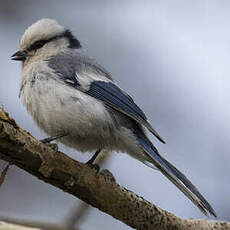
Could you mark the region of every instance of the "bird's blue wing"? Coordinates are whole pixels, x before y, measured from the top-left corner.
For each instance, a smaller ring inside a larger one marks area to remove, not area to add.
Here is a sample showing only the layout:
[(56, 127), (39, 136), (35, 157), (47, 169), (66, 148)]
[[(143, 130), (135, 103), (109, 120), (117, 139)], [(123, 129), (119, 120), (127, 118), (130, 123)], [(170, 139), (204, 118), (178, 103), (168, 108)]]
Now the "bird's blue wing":
[(98, 81), (93, 81), (90, 86), (89, 90), (84, 92), (93, 97), (98, 99), (102, 101), (109, 106), (123, 113), (137, 121), (139, 123), (143, 125), (151, 131), (161, 142), (165, 143), (163, 139), (152, 127), (148, 121), (144, 113), (134, 102), (132, 98), (120, 89), (117, 85), (112, 82)]
[(114, 107), (120, 111), (133, 117), (136, 117), (136, 119), (146, 121), (147, 119), (145, 115), (141, 109), (135, 104), (131, 97), (130, 97), (126, 94), (118, 87), (113, 83), (111, 82), (95, 81), (91, 83), (89, 91), (86, 93), (98, 99), (103, 101), (113, 107)]

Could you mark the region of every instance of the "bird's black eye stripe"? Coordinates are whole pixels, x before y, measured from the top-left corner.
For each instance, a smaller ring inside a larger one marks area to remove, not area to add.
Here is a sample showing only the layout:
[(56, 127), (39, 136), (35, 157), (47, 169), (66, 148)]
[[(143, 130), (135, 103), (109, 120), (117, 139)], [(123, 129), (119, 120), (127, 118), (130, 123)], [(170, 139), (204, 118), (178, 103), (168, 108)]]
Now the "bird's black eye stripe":
[(46, 40), (39, 40), (35, 42), (29, 47), (28, 51), (36, 50), (43, 47), (45, 44), (49, 42), (57, 39), (60, 38), (64, 37), (62, 33), (61, 35), (58, 35)]
[(45, 44), (51, 41), (61, 38), (65, 37), (66, 38), (69, 40), (69, 48), (81, 48), (81, 44), (80, 43), (72, 34), (69, 30), (64, 31), (63, 33), (56, 36), (50, 38), (46, 40), (39, 40), (33, 43), (27, 50), (28, 51), (36, 50), (43, 47)]
[(40, 40), (35, 42), (30, 46), (29, 51), (34, 50), (36, 50), (42, 47), (43, 46), (45, 46), (43, 45), (49, 41), (47, 40)]

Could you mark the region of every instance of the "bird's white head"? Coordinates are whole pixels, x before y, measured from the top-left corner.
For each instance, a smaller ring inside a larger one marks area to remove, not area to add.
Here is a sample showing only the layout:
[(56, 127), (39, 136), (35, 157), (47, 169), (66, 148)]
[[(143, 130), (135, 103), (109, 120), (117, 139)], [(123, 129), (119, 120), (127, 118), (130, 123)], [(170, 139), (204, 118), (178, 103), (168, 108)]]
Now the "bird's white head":
[(42, 40), (48, 40), (55, 36), (57, 36), (61, 34), (65, 31), (65, 28), (57, 23), (57, 21), (50, 19), (45, 18), (38, 21), (33, 24), (26, 29), (21, 39), (20, 44), (20, 49), (23, 50), (27, 49), (36, 42)]
[(45, 18), (38, 21), (33, 24), (27, 28), (22, 37), (20, 43), (20, 50), (11, 56), (13, 60), (27, 61), (30, 59), (37, 58), (44, 58), (55, 55), (64, 49), (71, 48), (80, 48), (81, 46), (79, 41), (73, 36), (71, 32), (62, 26), (58, 24), (55, 20)]

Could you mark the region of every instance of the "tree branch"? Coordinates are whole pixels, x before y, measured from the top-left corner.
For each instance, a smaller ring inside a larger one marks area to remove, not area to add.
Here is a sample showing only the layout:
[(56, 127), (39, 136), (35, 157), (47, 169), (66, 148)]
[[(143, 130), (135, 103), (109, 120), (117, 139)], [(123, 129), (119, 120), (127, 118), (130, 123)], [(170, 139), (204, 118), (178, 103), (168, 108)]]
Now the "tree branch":
[(68, 193), (78, 198), (134, 228), (139, 229), (147, 229), (168, 230), (173, 229), (182, 230), (217, 229), (230, 230), (230, 223), (226, 222), (221, 222), (206, 220), (181, 219), (170, 213), (161, 209), (147, 201), (143, 198), (117, 184), (112, 174), (107, 170), (103, 170), (98, 173), (87, 165), (74, 160), (70, 158), (62, 152), (56, 152), (47, 145), (38, 141), (27, 132), (19, 127), (14, 120), (10, 118), (3, 108), (0, 112), (0, 158), (9, 162), (17, 166), (40, 179), (59, 188)]

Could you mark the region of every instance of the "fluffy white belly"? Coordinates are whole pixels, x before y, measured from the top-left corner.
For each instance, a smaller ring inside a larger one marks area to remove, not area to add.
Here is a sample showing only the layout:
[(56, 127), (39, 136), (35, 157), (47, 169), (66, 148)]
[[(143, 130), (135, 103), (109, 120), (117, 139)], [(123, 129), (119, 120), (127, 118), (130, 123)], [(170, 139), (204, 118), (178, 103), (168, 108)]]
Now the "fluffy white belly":
[(41, 129), (49, 135), (56, 135), (64, 132), (69, 135), (60, 139), (59, 141), (68, 146), (79, 150), (80, 151), (90, 151), (101, 148), (107, 148), (111, 149), (116, 141), (116, 128), (114, 127), (114, 123), (109, 113), (106, 109), (103, 103), (71, 87), (52, 79), (44, 80), (37, 80), (34, 82), (30, 82), (24, 85), (21, 95), (23, 102), (26, 106), (28, 111)]

